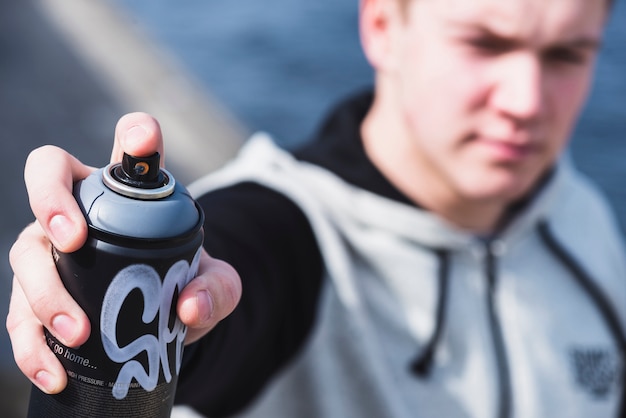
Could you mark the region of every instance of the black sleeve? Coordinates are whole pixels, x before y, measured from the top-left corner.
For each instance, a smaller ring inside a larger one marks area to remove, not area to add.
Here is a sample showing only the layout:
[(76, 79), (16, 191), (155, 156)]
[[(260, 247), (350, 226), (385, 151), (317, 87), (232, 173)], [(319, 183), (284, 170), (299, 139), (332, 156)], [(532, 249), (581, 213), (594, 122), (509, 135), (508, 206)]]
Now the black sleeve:
[(283, 195), (254, 183), (242, 183), (209, 193), (198, 199), (205, 212), (205, 247), (210, 254), (231, 264), (241, 276), (243, 287), (242, 299), (235, 311), (204, 338), (186, 348), (175, 403), (190, 405), (199, 412), (212, 417), (220, 417), (234, 414), (251, 402), (272, 375), (292, 358), (304, 342), (314, 323), (323, 269), (320, 252), (308, 220), (297, 206)]

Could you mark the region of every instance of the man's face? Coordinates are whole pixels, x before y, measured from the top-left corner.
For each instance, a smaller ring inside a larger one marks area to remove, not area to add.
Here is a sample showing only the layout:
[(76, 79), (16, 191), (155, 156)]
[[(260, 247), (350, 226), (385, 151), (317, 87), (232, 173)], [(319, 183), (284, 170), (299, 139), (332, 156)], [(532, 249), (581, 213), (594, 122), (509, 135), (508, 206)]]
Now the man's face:
[(420, 166), (432, 185), (465, 199), (510, 202), (523, 196), (553, 163), (565, 145), (587, 95), (607, 12), (606, 0), (413, 0), (408, 6), (405, 16), (390, 27), (389, 53), (384, 65), (383, 74), (395, 100), (403, 131), (412, 143), (413, 161)]

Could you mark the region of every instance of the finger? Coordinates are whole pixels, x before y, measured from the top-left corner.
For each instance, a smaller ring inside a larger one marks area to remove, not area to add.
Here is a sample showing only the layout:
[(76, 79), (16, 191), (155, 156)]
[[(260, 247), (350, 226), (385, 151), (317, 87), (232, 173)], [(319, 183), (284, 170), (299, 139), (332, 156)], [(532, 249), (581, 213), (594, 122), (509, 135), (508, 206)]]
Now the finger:
[(160, 126), (157, 120), (146, 113), (137, 112), (125, 115), (118, 121), (115, 132), (115, 140), (110, 162), (121, 162), (124, 153), (137, 157), (145, 157), (153, 154), (158, 151), (161, 156), (161, 163), (162, 167), (164, 163), (163, 148), (163, 140)]
[(222, 261), (210, 257), (204, 250), (199, 265), (199, 275), (186, 286), (181, 293), (178, 303), (178, 314), (182, 321), (189, 327), (185, 343), (190, 343), (200, 338), (213, 328), (216, 324), (232, 312), (241, 298), (241, 282), (238, 274), (230, 265)]
[[(90, 332), (90, 323), (85, 313), (69, 294), (63, 285), (57, 271), (51, 252), (51, 246), (39, 224), (35, 222), (27, 227), (22, 233), (11, 249), (9, 255), (10, 262), (18, 284), (17, 288), (23, 291), (32, 312), (43, 326), (49, 329), (51, 333), (65, 345), (72, 347), (82, 344), (87, 340)], [(16, 312), (19, 318), (27, 314)], [(17, 307), (25, 309), (22, 304)]]
[(81, 211), (72, 194), (73, 183), (78, 180), (87, 177), (94, 169), (86, 166), (62, 149), (52, 146), (45, 146), (32, 151), (29, 155), (26, 162), (24, 176), (32, 211), (55, 247), (64, 252), (72, 252), (81, 247), (87, 238), (87, 226)]
[(32, 311), (18, 281), (14, 278), (9, 310), (6, 325), (11, 342), (16, 363), (25, 376), (44, 392), (52, 394), (61, 392), (67, 383), (67, 375), (60, 362), (46, 344), (42, 326)]

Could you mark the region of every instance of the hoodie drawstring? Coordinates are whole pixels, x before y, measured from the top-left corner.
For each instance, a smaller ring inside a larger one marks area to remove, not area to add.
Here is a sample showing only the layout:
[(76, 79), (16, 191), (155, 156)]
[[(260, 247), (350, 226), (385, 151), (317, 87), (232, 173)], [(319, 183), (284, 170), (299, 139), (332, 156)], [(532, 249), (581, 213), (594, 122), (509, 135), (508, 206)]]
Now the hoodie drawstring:
[(546, 246), (553, 254), (570, 272), (574, 277), (579, 285), (587, 292), (597, 307), (607, 324), (616, 342), (620, 352), (622, 360), (622, 393), (619, 410), (619, 417), (626, 417), (626, 337), (617, 313), (602, 290), (575, 259), (557, 240), (546, 221), (542, 221), (538, 226), (539, 235)]
[(439, 261), (438, 280), (439, 289), (437, 305), (436, 309), (435, 328), (429, 340), (426, 344), (424, 348), (410, 364), (410, 368), (412, 372), (421, 377), (427, 377), (431, 369), (435, 352), (442, 334), (443, 326), (445, 322), (445, 318), (448, 295), (449, 269), (449, 254), (447, 250), (439, 249), (433, 249)]

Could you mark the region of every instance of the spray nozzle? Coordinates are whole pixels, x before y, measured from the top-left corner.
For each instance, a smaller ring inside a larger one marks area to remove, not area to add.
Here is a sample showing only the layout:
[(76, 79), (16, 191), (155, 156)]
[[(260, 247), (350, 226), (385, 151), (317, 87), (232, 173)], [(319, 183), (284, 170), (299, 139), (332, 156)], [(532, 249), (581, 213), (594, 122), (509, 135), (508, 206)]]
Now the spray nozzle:
[(155, 189), (163, 186), (168, 181), (160, 168), (160, 157), (159, 152), (147, 157), (135, 157), (124, 153), (121, 165), (114, 166), (111, 174), (117, 181), (130, 186), (142, 189)]
[(173, 192), (174, 180), (167, 171), (160, 167), (160, 157), (159, 152), (147, 157), (135, 157), (124, 153), (121, 164), (113, 164), (103, 171), (103, 179), (106, 185), (111, 189), (121, 194), (131, 197), (142, 199), (155, 199), (165, 197)]

